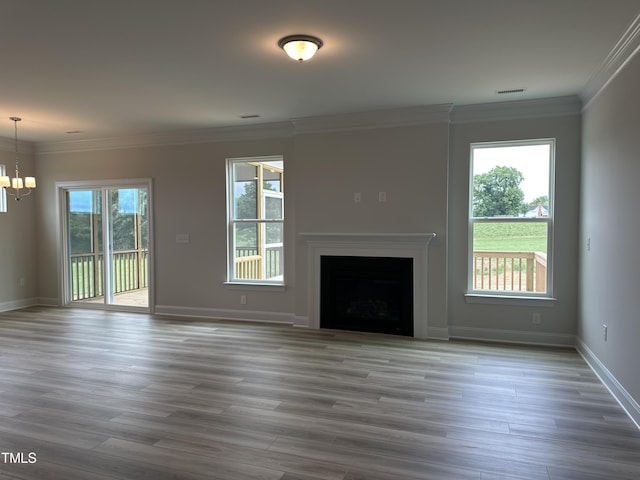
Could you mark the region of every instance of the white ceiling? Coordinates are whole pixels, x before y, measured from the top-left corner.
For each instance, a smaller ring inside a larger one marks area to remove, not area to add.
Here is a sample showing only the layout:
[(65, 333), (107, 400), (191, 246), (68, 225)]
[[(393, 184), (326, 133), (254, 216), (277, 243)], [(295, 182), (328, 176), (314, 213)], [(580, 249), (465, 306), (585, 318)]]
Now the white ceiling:
[[(7, 118), (16, 114), (25, 120), (18, 126), (20, 139), (38, 142), (69, 141), (283, 121), (294, 118), (447, 103), (459, 105), (583, 94), (587, 85), (611, 58), (640, 11), (639, 0), (55, 0), (0, 0), (0, 137), (13, 137), (13, 123)], [(277, 46), (278, 38), (295, 32), (320, 36), (325, 44), (312, 61), (301, 64), (289, 59)], [(525, 87), (525, 94), (497, 95), (495, 90)], [(244, 115), (260, 115), (252, 119), (240, 119)]]

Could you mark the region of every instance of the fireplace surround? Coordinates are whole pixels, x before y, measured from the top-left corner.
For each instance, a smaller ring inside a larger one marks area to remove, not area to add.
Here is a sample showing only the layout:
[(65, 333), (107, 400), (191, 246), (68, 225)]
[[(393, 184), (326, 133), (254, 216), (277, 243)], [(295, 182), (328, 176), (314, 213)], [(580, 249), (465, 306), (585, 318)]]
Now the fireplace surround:
[(427, 338), (428, 326), (427, 284), (428, 272), (427, 263), (429, 242), (435, 237), (435, 233), (303, 233), (299, 235), (307, 247), (308, 273), (308, 286), (307, 305), (308, 317), (305, 323), (309, 328), (328, 328), (321, 325), (321, 284), (322, 256), (406, 258), (410, 260), (412, 268), (412, 335), (417, 338)]

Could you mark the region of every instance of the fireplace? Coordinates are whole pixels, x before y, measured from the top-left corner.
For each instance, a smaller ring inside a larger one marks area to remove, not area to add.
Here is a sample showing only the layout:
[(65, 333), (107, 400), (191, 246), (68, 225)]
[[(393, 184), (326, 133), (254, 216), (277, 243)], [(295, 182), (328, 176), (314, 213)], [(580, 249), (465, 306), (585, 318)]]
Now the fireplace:
[[(429, 242), (435, 237), (435, 233), (298, 233), (307, 249), (308, 267), (308, 282), (307, 309), (308, 317), (296, 316), (296, 325), (322, 329), (325, 325), (321, 325), (321, 262), (324, 257), (366, 257), (404, 258), (406, 263), (410, 259), (412, 267), (411, 292), (412, 303), (411, 312), (413, 336), (417, 338), (428, 338), (428, 325), (427, 284), (428, 272), (427, 263)], [(365, 303), (360, 303), (359, 308), (364, 308)]]
[(413, 259), (398, 257), (336, 256), (320, 256), (320, 327), (325, 328), (413, 336)]

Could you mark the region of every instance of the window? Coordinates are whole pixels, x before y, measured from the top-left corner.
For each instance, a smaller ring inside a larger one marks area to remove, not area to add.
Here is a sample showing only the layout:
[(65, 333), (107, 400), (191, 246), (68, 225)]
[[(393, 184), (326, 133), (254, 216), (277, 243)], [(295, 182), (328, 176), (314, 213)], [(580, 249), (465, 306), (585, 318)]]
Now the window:
[(282, 157), (257, 157), (251, 158), (228, 159), (227, 163), (228, 249), (228, 282), (283, 284), (283, 228), (284, 224), (283, 161)]
[(553, 229), (553, 188), (555, 143), (553, 139), (490, 143), (471, 144), (470, 219), (469, 292), (493, 295), (540, 297), (550, 297), (552, 292), (551, 246)]
[[(5, 188), (1, 187), (0, 188), (0, 212), (7, 212), (6, 196), (6, 192)], [(0, 164), (0, 176), (2, 176), (6, 175), (6, 169), (5, 165)]]

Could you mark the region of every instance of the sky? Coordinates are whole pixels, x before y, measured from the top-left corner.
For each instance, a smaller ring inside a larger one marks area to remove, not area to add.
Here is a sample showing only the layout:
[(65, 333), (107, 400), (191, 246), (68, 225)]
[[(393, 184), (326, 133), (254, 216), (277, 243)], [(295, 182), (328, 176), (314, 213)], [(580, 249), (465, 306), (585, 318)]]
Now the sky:
[[(71, 190), (69, 193), (69, 211), (73, 213), (86, 213), (99, 212), (100, 206), (94, 205), (94, 201), (93, 190), (81, 190), (75, 191)], [(118, 197), (119, 201), (119, 212), (128, 214), (137, 213), (137, 189), (119, 189), (119, 193)]]
[(473, 175), (487, 172), (496, 166), (516, 167), (523, 175), (524, 179), (520, 186), (524, 193), (526, 203), (536, 198), (545, 195), (549, 196), (549, 190), (550, 144), (542, 145), (527, 145), (492, 147), (474, 148)]

